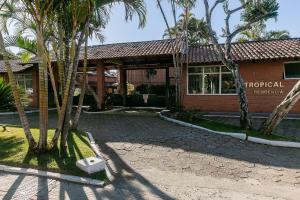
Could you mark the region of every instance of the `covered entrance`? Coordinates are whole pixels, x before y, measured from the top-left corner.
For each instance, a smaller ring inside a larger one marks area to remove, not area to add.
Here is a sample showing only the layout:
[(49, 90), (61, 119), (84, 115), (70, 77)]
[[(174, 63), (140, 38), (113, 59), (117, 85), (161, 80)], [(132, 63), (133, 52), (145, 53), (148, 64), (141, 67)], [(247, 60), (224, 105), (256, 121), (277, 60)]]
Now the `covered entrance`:
[[(95, 75), (94, 80), (95, 78), (94, 87), (102, 109), (106, 108), (107, 100), (112, 98), (115, 106), (144, 107), (172, 107), (172, 99), (175, 99), (174, 91), (173, 58), (172, 54), (173, 44), (174, 40), (161, 40), (159, 41), (152, 41), (114, 44), (94, 46), (89, 48), (89, 57), (88, 59), (89, 71), (93, 71)], [(130, 74), (135, 73), (135, 78), (142, 79), (146, 76), (135, 72), (142, 71), (140, 70), (147, 72), (159, 71), (159, 86), (150, 81), (147, 81), (138, 85), (134, 84)], [(117, 74), (117, 79), (116, 83), (111, 85), (116, 86), (116, 90), (106, 90), (107, 81), (106, 74), (109, 71)]]

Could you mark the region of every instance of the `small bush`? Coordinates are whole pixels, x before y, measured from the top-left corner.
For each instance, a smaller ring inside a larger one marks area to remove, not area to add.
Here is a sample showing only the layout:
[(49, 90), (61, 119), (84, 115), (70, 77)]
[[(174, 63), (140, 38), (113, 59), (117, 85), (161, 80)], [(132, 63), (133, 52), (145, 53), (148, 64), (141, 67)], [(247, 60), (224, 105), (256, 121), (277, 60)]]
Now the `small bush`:
[(6, 84), (2, 78), (0, 78), (0, 111), (6, 111), (15, 110), (15, 108), (13, 96), (12, 89), (10, 85)]
[(123, 96), (120, 94), (111, 94), (112, 100), (114, 106), (123, 106)]
[(140, 93), (141, 94), (154, 94), (159, 95), (161, 96), (166, 94), (166, 86), (164, 85), (151, 85), (143, 84), (136, 87), (136, 92)]

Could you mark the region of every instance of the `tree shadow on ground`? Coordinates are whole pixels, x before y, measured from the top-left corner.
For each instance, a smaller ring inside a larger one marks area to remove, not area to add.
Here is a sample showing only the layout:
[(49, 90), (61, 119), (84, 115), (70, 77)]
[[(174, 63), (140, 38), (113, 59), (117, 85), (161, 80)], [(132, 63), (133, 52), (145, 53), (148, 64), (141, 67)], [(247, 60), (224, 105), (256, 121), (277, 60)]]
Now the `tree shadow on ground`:
[[(5, 161), (1, 161), (4, 160), (7, 158), (11, 158), (10, 157), (15, 155), (19, 152), (22, 151), (22, 145), (24, 141), (23, 139), (18, 138), (14, 136), (8, 136), (10, 137), (1, 138), (0, 141), (0, 149), (2, 149), (0, 152), (1, 163), (5, 163)], [(5, 132), (1, 132), (0, 134), (5, 134)]]
[[(59, 149), (56, 149), (40, 154), (33, 152), (28, 151), (27, 154), (23, 154), (24, 158), (22, 163), (22, 167), (35, 168), (39, 170), (57, 172), (61, 173), (74, 175), (84, 177), (97, 178), (105, 178), (105, 172), (97, 173), (92, 175), (88, 175), (84, 172), (78, 169), (75, 164), (78, 159), (84, 159), (83, 149), (80, 148), (75, 141), (74, 136), (75, 133), (70, 133), (67, 142), (68, 150), (67, 154), (61, 155)], [(1, 160), (15, 155), (21, 151), (25, 151), (22, 146), (26, 140), (15, 137), (6, 137), (1, 139), (0, 142), (1, 147), (5, 148), (5, 151), (0, 151)], [(49, 188), (48, 185), (54, 182), (42, 177), (38, 177), (36, 185), (37, 193), (37, 199), (48, 199)], [(15, 195), (19, 195), (18, 186), (22, 185), (22, 181), (26, 175), (19, 175), (19, 177), (12, 185), (9, 189), (7, 193), (5, 198), (8, 199), (12, 198)], [(67, 193), (69, 198), (74, 199), (78, 199), (77, 193), (81, 193), (82, 199), (87, 199), (82, 187), (78, 187), (76, 193), (70, 192), (68, 187), (60, 187), (61, 193)], [(90, 146), (86, 138), (82, 136), (83, 132), (79, 132), (75, 134), (77, 135), (81, 143)], [(6, 163), (2, 162), (4, 164), (16, 166), (20, 166), (20, 163), (14, 163), (10, 161)], [(53, 169), (53, 163), (57, 163), (58, 169)], [(20, 125), (16, 122), (14, 126), (20, 127)], [(67, 183), (63, 185), (68, 185)], [(17, 194), (14, 193), (18, 192)]]
[[(154, 185), (144, 177), (129, 166), (119, 155), (116, 151), (104, 143), (102, 143), (99, 145), (100, 151), (106, 155), (110, 155), (110, 159), (115, 167), (115, 171), (109, 166), (111, 172), (114, 178), (114, 179), (111, 183), (117, 188), (119, 192), (124, 198), (133, 199), (140, 199), (138, 200), (148, 199), (143, 195), (146, 191), (142, 191), (140, 187), (137, 187), (136, 181), (137, 182), (147, 188), (147, 192), (151, 193), (154, 196), (159, 199), (175, 199), (164, 192)], [(100, 196), (97, 196), (97, 192), (98, 191), (94, 190), (95, 195), (100, 198)]]
[(106, 115), (102, 114), (100, 115), (93, 115), (92, 119), (89, 115), (84, 115), (81, 123), (80, 124), (80, 128), (86, 131), (92, 132), (99, 145), (107, 143), (124, 143), (148, 145), (152, 145), (170, 148), (174, 150), (179, 149), (192, 153), (199, 153), (205, 155), (210, 155), (241, 161), (268, 166), (289, 168), (294, 169), (300, 169), (300, 149), (292, 148), (275, 147), (253, 143), (246, 141), (241, 141), (237, 139), (204, 131), (177, 125), (160, 119), (156, 116), (138, 116), (130, 115), (120, 116), (117, 114)]
[[(92, 132), (102, 152), (110, 158), (116, 168), (114, 175), (118, 178), (111, 183), (119, 189), (124, 196), (129, 196), (125, 191), (129, 191), (132, 196), (137, 199), (143, 199), (142, 192), (137, 186), (130, 182), (131, 178), (146, 186), (152, 193), (163, 199), (171, 198), (130, 167), (122, 158), (115, 149), (107, 145), (109, 143), (125, 143), (157, 146), (169, 148), (173, 150), (181, 149), (186, 152), (204, 155), (212, 155), (218, 157), (247, 162), (255, 164), (261, 164), (267, 166), (300, 169), (300, 149), (283, 148), (279, 147), (274, 147), (247, 142), (232, 138), (190, 128), (184, 127), (164, 121), (155, 116), (139, 116), (125, 115), (119, 116), (117, 113), (108, 115), (83, 115), (80, 124), (81, 129)], [(105, 190), (100, 191), (95, 188), (94, 192), (97, 197), (111, 194), (106, 194)], [(78, 148), (70, 146), (69, 151), (74, 152), (78, 151)], [(124, 177), (123, 171), (132, 176)], [(62, 193), (68, 189), (62, 188)]]

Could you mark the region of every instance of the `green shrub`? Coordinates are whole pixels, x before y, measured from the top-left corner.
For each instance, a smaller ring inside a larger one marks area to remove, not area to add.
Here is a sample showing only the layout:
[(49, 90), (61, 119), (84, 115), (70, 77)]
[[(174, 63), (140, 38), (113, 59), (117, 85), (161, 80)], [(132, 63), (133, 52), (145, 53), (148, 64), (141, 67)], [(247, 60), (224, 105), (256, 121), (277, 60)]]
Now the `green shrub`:
[(111, 94), (113, 105), (114, 106), (123, 106), (123, 96), (120, 94)]
[(143, 96), (139, 94), (131, 94), (133, 95), (128, 95), (126, 101), (126, 106), (133, 107), (145, 106), (143, 98)]
[(15, 108), (13, 96), (12, 90), (10, 85), (6, 84), (2, 78), (0, 78), (0, 111), (6, 111), (15, 110)]
[(136, 92), (140, 93), (141, 94), (146, 94), (150, 93), (148, 94), (164, 95), (166, 94), (166, 86), (164, 85), (151, 85), (143, 84), (136, 87)]

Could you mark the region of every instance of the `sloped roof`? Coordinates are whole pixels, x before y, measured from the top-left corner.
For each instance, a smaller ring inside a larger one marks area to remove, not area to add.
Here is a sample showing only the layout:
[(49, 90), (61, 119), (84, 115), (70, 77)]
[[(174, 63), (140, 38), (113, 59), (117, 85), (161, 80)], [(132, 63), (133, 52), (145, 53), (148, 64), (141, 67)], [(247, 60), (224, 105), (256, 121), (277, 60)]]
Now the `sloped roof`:
[[(232, 48), (233, 59), (238, 62), (254, 61), (259, 60), (282, 59), (287, 59), (300, 58), (300, 38), (292, 38), (294, 39), (276, 40), (257, 41), (240, 43), (233, 43)], [(200, 45), (198, 46), (190, 46), (188, 53), (189, 58), (189, 62), (193, 64), (205, 64), (221, 62), (218, 56), (217, 51), (213, 45)]]
[[(293, 39), (257, 41), (238, 43), (233, 43), (232, 47), (233, 59), (238, 62), (281, 59), (300, 59), (300, 38), (291, 38)], [(173, 51), (174, 40), (169, 39), (167, 40), (161, 40), (147, 41), (123, 43), (109, 44), (104, 45), (90, 46), (88, 49), (88, 60), (98, 60), (127, 58), (163, 56), (171, 56)], [(215, 49), (214, 45), (197, 45), (188, 47), (189, 64), (209, 64), (220, 63), (221, 61), (218, 56), (217, 50)], [(83, 60), (84, 51), (81, 51), (79, 56), (80, 60)], [(36, 58), (30, 62), (33, 63), (38, 62)], [(184, 52), (182, 48), (179, 52)], [(55, 63), (55, 58), (53, 60)]]
[[(30, 68), (34, 65), (30, 64), (22, 64), (22, 61), (20, 60), (11, 60), (9, 61), (12, 68), (13, 72), (21, 72)], [(6, 73), (6, 69), (5, 62), (1, 60), (0, 63), (0, 73)]]
[[(172, 55), (174, 40), (168, 39), (166, 40), (159, 40), (147, 41), (135, 42), (123, 43), (109, 44), (93, 46), (90, 46), (88, 50), (88, 59), (112, 59), (123, 58), (134, 57), (151, 56)], [(82, 50), (80, 57), (82, 60), (83, 58), (83, 52)]]

